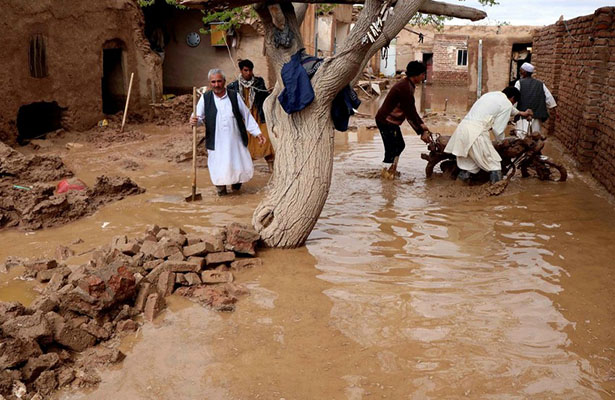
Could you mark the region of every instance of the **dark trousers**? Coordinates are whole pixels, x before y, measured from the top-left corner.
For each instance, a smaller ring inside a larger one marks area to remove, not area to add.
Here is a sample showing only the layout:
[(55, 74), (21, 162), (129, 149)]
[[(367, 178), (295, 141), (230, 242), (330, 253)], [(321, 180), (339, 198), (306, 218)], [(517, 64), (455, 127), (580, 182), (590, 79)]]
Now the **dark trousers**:
[(380, 131), (384, 146), (385, 152), (383, 163), (393, 163), (395, 157), (399, 156), (403, 151), (405, 147), (405, 144), (400, 127), (397, 125), (376, 121), (377, 126)]

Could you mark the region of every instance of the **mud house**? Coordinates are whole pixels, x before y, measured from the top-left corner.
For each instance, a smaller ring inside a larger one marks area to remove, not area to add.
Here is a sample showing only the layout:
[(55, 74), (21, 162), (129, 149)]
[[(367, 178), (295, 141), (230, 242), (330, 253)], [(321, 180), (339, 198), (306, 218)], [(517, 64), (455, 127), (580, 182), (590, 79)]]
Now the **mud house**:
[[(152, 5), (143, 9), (146, 23), (145, 30), (154, 50), (163, 55), (163, 85), (166, 93), (188, 93), (193, 85), (207, 85), (207, 72), (212, 68), (219, 68), (226, 72), (229, 83), (238, 76), (237, 60), (248, 58), (254, 62), (256, 74), (264, 78), (269, 86), (274, 86), (276, 79), (273, 69), (269, 66), (264, 49), (264, 35), (260, 22), (256, 16), (246, 19), (238, 28), (222, 31), (211, 25), (211, 33), (203, 33), (203, 14), (201, 10), (191, 9), (179, 9), (159, 0)], [(352, 5), (339, 5), (323, 11), (315, 5), (309, 5), (301, 29), (307, 53), (328, 56), (334, 53), (337, 45), (348, 35), (350, 28)]]
[(236, 64), (238, 59), (248, 58), (254, 62), (256, 74), (270, 80), (269, 69), (263, 49), (263, 36), (257, 18), (248, 20), (235, 30), (221, 31), (212, 24), (212, 33), (203, 33), (204, 28), (202, 11), (193, 9), (179, 9), (162, 1), (157, 1), (153, 5), (143, 8), (145, 19), (145, 33), (150, 41), (153, 50), (159, 53), (163, 59), (163, 84), (165, 93), (181, 94), (190, 92), (193, 85), (207, 85), (207, 72), (213, 68), (220, 68), (226, 73), (229, 83), (236, 78), (239, 72)]
[[(416, 26), (408, 25), (390, 45), (387, 71), (392, 74), (397, 70), (403, 70), (409, 61), (418, 60), (425, 62), (428, 68), (427, 83), (435, 85), (458, 86), (454, 91), (465, 98), (468, 105), (473, 103), (479, 94), (501, 89), (517, 78), (520, 65), (524, 62), (532, 60), (532, 35), (535, 27), (527, 26), (445, 26), (439, 31), (429, 26)], [(381, 64), (381, 72), (385, 69)], [(476, 89), (480, 86), (480, 92)]]
[(143, 32), (144, 21), (142, 13), (136, 2), (129, 0), (103, 0), (92, 2), (78, 1), (40, 0), (36, 1), (9, 1), (9, 5), (2, 5), (2, 19), (3, 34), (2, 47), (5, 60), (0, 68), (0, 79), (3, 83), (5, 96), (0, 99), (0, 140), (10, 142), (32, 138), (59, 128), (84, 129), (92, 127), (106, 114), (112, 114), (122, 109), (127, 95), (130, 75), (135, 72), (130, 102), (134, 106), (146, 105), (159, 98), (162, 92), (162, 72), (160, 56), (152, 52)]

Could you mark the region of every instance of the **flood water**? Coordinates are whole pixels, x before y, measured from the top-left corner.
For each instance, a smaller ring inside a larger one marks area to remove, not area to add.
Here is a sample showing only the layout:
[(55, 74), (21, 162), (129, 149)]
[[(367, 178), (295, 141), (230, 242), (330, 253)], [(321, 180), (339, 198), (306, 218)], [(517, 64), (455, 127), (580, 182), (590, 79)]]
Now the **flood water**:
[[(235, 313), (217, 313), (172, 296), (169, 309), (153, 324), (145, 324), (136, 337), (127, 338), (122, 345), (128, 357), (118, 366), (101, 372), (104, 381), (92, 392), (61, 392), (58, 399), (448, 399), (465, 398), (488, 399), (597, 399), (615, 396), (614, 341), (615, 315), (612, 240), (615, 229), (614, 204), (573, 169), (566, 184), (516, 178), (502, 196), (476, 200), (456, 199), (441, 194), (452, 183), (437, 177), (427, 182), (424, 177), (425, 162), (419, 156), (425, 147), (414, 134), (406, 134), (406, 149), (400, 160), (401, 179), (387, 182), (378, 178), (383, 146), (376, 130), (361, 130), (337, 136), (332, 188), (322, 214), (305, 247), (293, 250), (266, 249), (259, 252), (265, 266), (237, 275), (238, 281), (250, 287), (251, 295), (241, 300)], [(16, 231), (1, 231), (0, 260), (9, 255), (25, 256), (52, 255), (56, 246), (81, 238), (85, 243), (71, 246), (79, 252), (108, 242), (116, 234), (137, 235), (149, 224), (181, 226), (189, 232), (232, 221), (249, 222), (268, 177), (264, 163), (257, 163), (256, 179), (246, 185), (244, 194), (218, 199), (209, 185), (206, 170), (200, 170), (199, 185), (205, 201), (187, 204), (180, 200), (190, 192), (189, 166), (133, 156), (136, 148), (124, 145), (91, 153), (92, 149), (66, 154), (80, 177), (90, 184), (96, 174), (118, 171), (113, 163), (100, 161), (112, 152), (133, 157), (145, 168), (125, 173), (147, 189), (147, 193), (107, 206), (94, 215), (68, 225), (29, 234)], [(1, 299), (29, 300), (34, 284), (0, 278)], [(147, 146), (159, 146), (166, 132), (151, 126)], [(557, 159), (562, 156), (559, 146), (551, 146), (547, 153)]]

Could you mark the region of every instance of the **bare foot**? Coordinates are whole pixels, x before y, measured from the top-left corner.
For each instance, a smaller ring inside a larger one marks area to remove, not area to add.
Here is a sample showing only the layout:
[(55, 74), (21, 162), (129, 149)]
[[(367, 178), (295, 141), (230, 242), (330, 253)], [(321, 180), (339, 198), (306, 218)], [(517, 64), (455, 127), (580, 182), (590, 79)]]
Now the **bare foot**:
[(400, 176), (399, 172), (396, 171), (391, 169), (392, 168), (383, 168), (381, 174), (382, 178), (385, 179), (390, 180), (394, 180), (395, 178)]

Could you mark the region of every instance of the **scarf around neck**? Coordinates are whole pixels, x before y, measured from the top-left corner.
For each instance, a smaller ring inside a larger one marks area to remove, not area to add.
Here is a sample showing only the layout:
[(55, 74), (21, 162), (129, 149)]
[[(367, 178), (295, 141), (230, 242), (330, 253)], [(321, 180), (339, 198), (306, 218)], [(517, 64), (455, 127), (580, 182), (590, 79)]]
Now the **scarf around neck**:
[(249, 109), (251, 109), (254, 102), (256, 91), (254, 87), (254, 85), (256, 81), (254, 75), (251, 80), (246, 80), (240, 75), (238, 78), (238, 80), (240, 87), (249, 89), (248, 104), (247, 105)]

